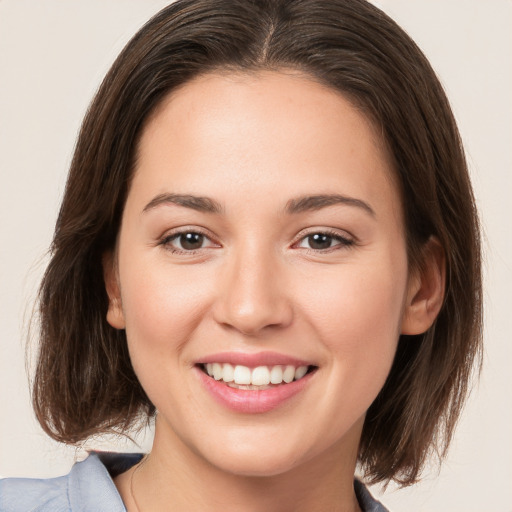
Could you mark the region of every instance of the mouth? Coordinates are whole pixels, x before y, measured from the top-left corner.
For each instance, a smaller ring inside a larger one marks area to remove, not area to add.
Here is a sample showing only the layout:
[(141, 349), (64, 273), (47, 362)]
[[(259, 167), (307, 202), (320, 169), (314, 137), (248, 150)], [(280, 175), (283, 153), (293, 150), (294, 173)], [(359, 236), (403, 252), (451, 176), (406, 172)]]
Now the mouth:
[(235, 365), (224, 362), (211, 362), (207, 363), (200, 363), (198, 366), (204, 373), (214, 380), (224, 384), (230, 388), (249, 391), (262, 391), (289, 384), (293, 382), (299, 381), (316, 370), (318, 368), (313, 365), (264, 365), (253, 367), (241, 365)]
[(196, 374), (206, 392), (220, 405), (235, 412), (244, 414), (265, 413), (277, 409), (299, 399), (294, 397), (303, 396), (307, 389), (311, 388), (314, 377), (319, 367), (306, 360), (300, 359), (287, 355), (269, 351), (255, 353), (225, 352), (209, 355), (194, 363)]

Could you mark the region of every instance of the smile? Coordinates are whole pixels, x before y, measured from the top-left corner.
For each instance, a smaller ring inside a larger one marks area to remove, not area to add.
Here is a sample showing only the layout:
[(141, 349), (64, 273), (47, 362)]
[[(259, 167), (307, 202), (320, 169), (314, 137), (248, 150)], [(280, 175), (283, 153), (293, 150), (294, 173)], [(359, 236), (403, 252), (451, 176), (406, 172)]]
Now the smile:
[(304, 393), (317, 373), (318, 366), (303, 360), (273, 352), (262, 352), (255, 354), (245, 354), (234, 352), (226, 352), (208, 356), (195, 364), (196, 375), (209, 396), (222, 406), (235, 412), (244, 414), (265, 413), (279, 408), (297, 396)]
[(252, 368), (242, 365), (233, 365), (229, 363), (208, 363), (203, 365), (204, 371), (211, 377), (218, 381), (222, 381), (229, 386), (237, 389), (256, 390), (268, 389), (276, 385), (287, 384), (302, 379), (312, 367), (305, 365), (298, 366), (288, 365), (259, 366)]

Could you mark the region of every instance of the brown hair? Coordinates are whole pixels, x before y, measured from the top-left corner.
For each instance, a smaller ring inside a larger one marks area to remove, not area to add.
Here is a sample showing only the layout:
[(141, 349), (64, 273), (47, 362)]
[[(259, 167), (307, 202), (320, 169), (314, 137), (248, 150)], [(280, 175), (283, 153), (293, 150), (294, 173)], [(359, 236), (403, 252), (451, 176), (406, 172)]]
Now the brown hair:
[(133, 170), (137, 143), (146, 120), (168, 93), (196, 76), (216, 70), (247, 71), (297, 69), (345, 95), (378, 125), (392, 156), (402, 198), (411, 267), (421, 263), (421, 247), (434, 235), (445, 250), (447, 279), (444, 304), (434, 325), (422, 336), (402, 336), (388, 380), (367, 414), (360, 446), (360, 462), (371, 482), (395, 480), (405, 485), (414, 482), (433, 446), (442, 455), (446, 450), (465, 398), (475, 358), (481, 351), (481, 288), (479, 231), (473, 196), (458, 131), (445, 94), (430, 65), (413, 41), (386, 15), (364, 0), (178, 0), (153, 17), (130, 41), (107, 74), (84, 119), (74, 155), (52, 245), (52, 256), (40, 289), (40, 350), (33, 391), (33, 402), (38, 419), (48, 434), (61, 442), (76, 443), (95, 433), (128, 430), (142, 414), (153, 415), (154, 408), (139, 383), (130, 363), (124, 331), (114, 330), (106, 321), (108, 302), (102, 271), (102, 256), (114, 247)]

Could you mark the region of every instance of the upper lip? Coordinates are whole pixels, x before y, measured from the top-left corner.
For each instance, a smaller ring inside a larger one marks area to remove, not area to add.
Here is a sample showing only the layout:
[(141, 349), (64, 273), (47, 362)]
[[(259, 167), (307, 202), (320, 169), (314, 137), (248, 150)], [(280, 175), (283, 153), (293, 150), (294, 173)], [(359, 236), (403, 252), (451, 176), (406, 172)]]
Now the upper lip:
[(255, 353), (233, 352), (224, 352), (207, 355), (198, 360), (196, 364), (219, 363), (228, 363), (234, 365), (240, 365), (249, 367), (268, 366), (282, 365), (301, 366), (310, 366), (314, 364), (310, 361), (303, 360), (292, 356), (270, 351), (264, 351)]

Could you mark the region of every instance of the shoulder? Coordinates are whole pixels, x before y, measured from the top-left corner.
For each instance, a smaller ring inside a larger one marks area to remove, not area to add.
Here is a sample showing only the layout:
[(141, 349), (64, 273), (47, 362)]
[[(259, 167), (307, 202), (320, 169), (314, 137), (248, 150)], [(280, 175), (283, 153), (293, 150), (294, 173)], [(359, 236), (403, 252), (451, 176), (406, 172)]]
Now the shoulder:
[(357, 498), (360, 506), (363, 512), (390, 512), (379, 501), (375, 500), (364, 484), (360, 481), (356, 479), (354, 482), (354, 487)]
[(69, 501), (67, 491), (67, 476), (48, 479), (45, 480), (39, 479), (12, 478), (0, 480), (0, 511), (5, 512), (38, 511), (51, 511), (60, 512), (72, 510)]
[(93, 510), (97, 512), (125, 512), (125, 508), (112, 479), (118, 474), (126, 470), (142, 458), (140, 454), (108, 454), (92, 453), (88, 458), (81, 462), (75, 464), (68, 474), (61, 477), (46, 479), (10, 478), (0, 480), (0, 512), (72, 512)]

